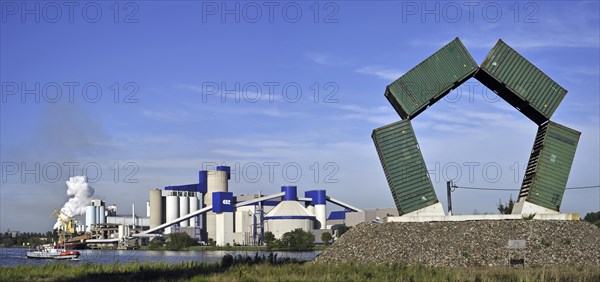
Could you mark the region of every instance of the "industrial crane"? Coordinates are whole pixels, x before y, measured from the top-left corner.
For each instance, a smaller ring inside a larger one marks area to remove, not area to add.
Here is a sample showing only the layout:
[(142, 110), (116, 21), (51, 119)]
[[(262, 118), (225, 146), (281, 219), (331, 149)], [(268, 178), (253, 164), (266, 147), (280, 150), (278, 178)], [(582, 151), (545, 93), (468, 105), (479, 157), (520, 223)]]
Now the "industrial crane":
[[(74, 218), (69, 216), (63, 212), (62, 211), (54, 210), (50, 217), (51, 218), (55, 216), (57, 217), (62, 224), (66, 233), (72, 234), (76, 233), (75, 229)], [(66, 220), (61, 216), (61, 214), (65, 216)]]

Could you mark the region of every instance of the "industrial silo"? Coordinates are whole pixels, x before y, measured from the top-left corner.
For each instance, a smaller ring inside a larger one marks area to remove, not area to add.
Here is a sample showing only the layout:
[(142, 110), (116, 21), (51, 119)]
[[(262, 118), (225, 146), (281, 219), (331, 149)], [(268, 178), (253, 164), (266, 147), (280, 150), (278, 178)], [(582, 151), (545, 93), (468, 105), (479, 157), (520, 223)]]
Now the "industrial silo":
[(102, 205), (100, 207), (99, 205), (96, 216), (97, 218), (97, 223), (100, 224), (105, 224), (106, 222), (105, 207), (106, 206)]
[[(183, 216), (188, 214), (189, 212), (189, 204), (188, 192), (184, 191), (181, 191), (179, 197), (179, 216)], [(189, 226), (189, 220), (185, 220), (180, 222), (180, 226), (185, 227)]]
[(170, 222), (178, 218), (179, 216), (179, 197), (177, 196), (177, 192), (171, 191), (167, 194), (166, 199), (166, 222)]
[(150, 190), (150, 197), (149, 195), (150, 203), (150, 228), (156, 227), (162, 223), (162, 219), (163, 215), (162, 216), (163, 207), (161, 191), (160, 189), (153, 189), (155, 190)]
[(282, 186), (281, 191), (286, 193), (283, 200), (265, 216), (266, 224), (266, 231), (272, 232), (276, 238), (280, 238), (284, 233), (292, 231), (299, 228), (307, 232), (312, 229), (315, 218), (313, 214), (309, 213), (307, 209), (297, 201), (297, 186)]
[[(189, 195), (189, 212), (192, 213), (198, 210), (199, 205), (198, 198), (196, 194), (196, 192), (190, 192)], [(196, 217), (189, 219), (189, 226), (194, 227), (196, 227)]]
[[(207, 192), (204, 197), (204, 203), (208, 204), (212, 204), (212, 196), (213, 192), (228, 192), (228, 181), (230, 176), (230, 172), (229, 167), (220, 166), (214, 171), (207, 171)], [(216, 223), (215, 214), (212, 212), (207, 212), (206, 215), (206, 229), (208, 237), (209, 238), (215, 239), (215, 229)]]
[(312, 190), (305, 192), (305, 197), (311, 198), (310, 204), (307, 208), (308, 212), (315, 215), (316, 219), (314, 229), (326, 229), (326, 213), (327, 215), (326, 208), (326, 190)]
[(86, 231), (90, 232), (92, 227), (92, 225), (96, 224), (96, 210), (94, 206), (86, 206), (86, 212), (85, 217), (86, 221), (85, 223), (86, 227)]

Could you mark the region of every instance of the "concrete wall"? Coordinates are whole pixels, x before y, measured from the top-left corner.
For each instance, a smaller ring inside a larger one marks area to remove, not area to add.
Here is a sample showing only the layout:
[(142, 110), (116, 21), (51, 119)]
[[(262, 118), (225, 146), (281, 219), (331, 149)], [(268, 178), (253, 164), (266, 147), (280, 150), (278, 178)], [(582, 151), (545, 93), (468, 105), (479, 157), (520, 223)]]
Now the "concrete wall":
[(354, 226), (361, 223), (366, 222), (371, 222), (378, 217), (380, 218), (382, 223), (386, 217), (391, 216), (398, 216), (399, 214), (396, 208), (382, 208), (380, 209), (373, 209), (365, 210), (362, 212), (350, 212), (346, 213), (346, 217), (345, 224), (348, 226)]

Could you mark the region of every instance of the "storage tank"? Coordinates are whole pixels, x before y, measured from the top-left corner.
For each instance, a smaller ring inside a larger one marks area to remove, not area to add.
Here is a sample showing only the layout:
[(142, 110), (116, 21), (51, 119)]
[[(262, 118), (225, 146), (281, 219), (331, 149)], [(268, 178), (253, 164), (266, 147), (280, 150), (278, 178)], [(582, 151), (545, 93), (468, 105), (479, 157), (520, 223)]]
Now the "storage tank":
[[(179, 217), (189, 214), (189, 199), (187, 195), (187, 192), (179, 192), (181, 193), (179, 197)], [(185, 227), (189, 226), (189, 220), (185, 220), (181, 222), (180, 221), (180, 226)]]
[(86, 217), (85, 215), (86, 221), (85, 223), (86, 227), (86, 231), (91, 231), (92, 225), (96, 224), (96, 207), (92, 206), (86, 206)]
[(103, 205), (101, 206), (99, 206), (98, 209), (96, 216), (97, 216), (97, 223), (100, 224), (104, 224), (106, 223), (105, 206)]
[(170, 222), (178, 218), (179, 216), (179, 197), (178, 197), (176, 192), (170, 192), (166, 197), (166, 222)]
[(150, 190), (150, 196), (149, 194), (150, 204), (150, 228), (156, 227), (162, 223), (162, 216), (163, 218), (162, 211), (163, 211), (162, 200), (161, 190), (159, 189), (153, 189), (155, 190)]
[(312, 211), (310, 208), (307, 210), (316, 216), (315, 229), (326, 229), (327, 212), (326, 211), (326, 190), (313, 190), (305, 192), (305, 197), (312, 198), (310, 207), (312, 207)]
[(282, 186), (281, 191), (286, 193), (282, 201), (265, 216), (266, 226), (266, 231), (272, 232), (276, 238), (280, 238), (284, 233), (292, 231), (298, 228), (308, 232), (312, 229), (313, 223), (315, 216), (308, 212), (306, 208), (297, 201), (297, 186)]
[[(204, 197), (204, 201), (203, 202), (209, 205), (212, 204), (212, 196), (213, 192), (228, 192), (228, 180), (230, 176), (229, 167), (220, 166), (216, 168), (219, 170), (213, 171), (207, 171), (207, 192)], [(215, 227), (216, 221), (214, 212), (207, 212), (206, 215), (206, 231), (209, 238), (215, 239)]]
[[(197, 194), (192, 192), (192, 193), (189, 194), (189, 212), (191, 213), (197, 211), (198, 209), (199, 204)], [(197, 217), (196, 217), (189, 219), (189, 226), (194, 227), (196, 227), (197, 220)]]
[(146, 203), (146, 217), (148, 217), (149, 219), (150, 215), (150, 203), (148, 200)]

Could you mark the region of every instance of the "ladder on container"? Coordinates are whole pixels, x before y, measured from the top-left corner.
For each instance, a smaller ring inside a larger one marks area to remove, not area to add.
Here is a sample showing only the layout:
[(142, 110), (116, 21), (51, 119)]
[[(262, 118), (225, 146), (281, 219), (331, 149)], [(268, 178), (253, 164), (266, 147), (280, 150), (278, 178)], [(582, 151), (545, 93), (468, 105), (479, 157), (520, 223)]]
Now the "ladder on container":
[(536, 135), (531, 155), (526, 168), (524, 177), (522, 185), (519, 194), (518, 201), (522, 198), (526, 198), (528, 196), (536, 174), (540, 156), (543, 148), (543, 144), (547, 133), (548, 124), (544, 124), (546, 125), (541, 126)]

